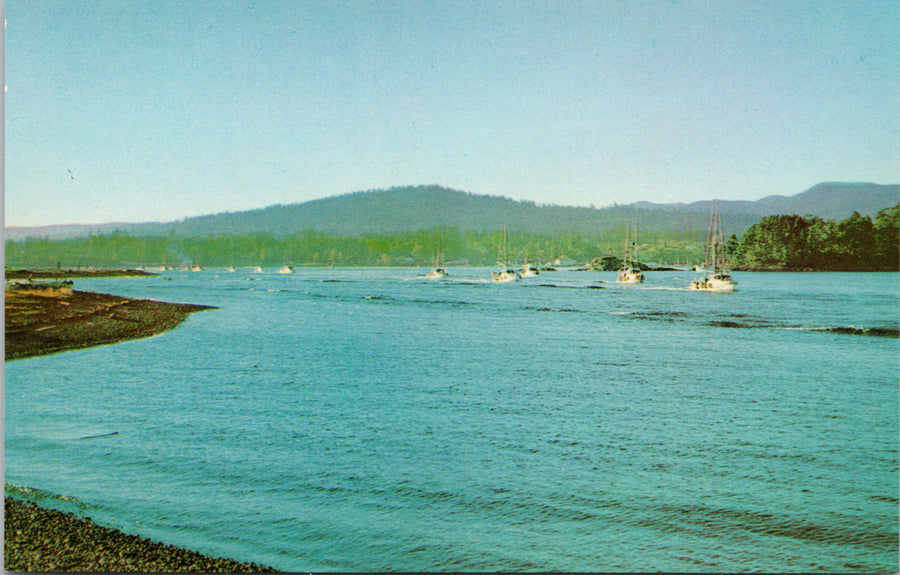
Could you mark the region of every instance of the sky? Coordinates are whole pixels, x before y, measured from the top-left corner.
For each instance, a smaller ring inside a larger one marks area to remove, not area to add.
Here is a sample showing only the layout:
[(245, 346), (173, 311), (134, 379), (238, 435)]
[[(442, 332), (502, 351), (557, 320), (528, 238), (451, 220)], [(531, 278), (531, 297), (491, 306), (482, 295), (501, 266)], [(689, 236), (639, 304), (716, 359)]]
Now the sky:
[(795, 195), (822, 181), (900, 182), (900, 3), (895, 0), (656, 1), (484, 0), (359, 0), (73, 1), (5, 0), (5, 225), (171, 221), (191, 216), (293, 203), (357, 191), (426, 184), (544, 203), (596, 207), (640, 201), (683, 202), (712, 199), (755, 200), (772, 194)]

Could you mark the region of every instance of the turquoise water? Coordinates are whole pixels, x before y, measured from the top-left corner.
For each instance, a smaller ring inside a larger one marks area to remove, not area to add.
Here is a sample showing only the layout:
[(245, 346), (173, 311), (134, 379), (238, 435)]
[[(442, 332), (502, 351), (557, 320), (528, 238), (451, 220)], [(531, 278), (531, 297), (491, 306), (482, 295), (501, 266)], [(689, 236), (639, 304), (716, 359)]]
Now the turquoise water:
[(161, 278), (78, 280), (75, 289), (217, 306), (154, 338), (6, 363), (5, 474), (8, 492), (167, 543), (292, 571), (572, 570), (577, 571), (896, 571), (898, 567), (898, 409), (900, 278), (897, 274), (734, 274), (740, 291), (722, 294), (686, 291), (693, 273), (649, 273), (643, 286), (618, 286), (613, 273), (551, 272), (511, 285), (490, 284), (488, 269), (451, 269), (450, 282), (419, 279), (427, 270), (302, 269), (293, 275), (172, 271)]

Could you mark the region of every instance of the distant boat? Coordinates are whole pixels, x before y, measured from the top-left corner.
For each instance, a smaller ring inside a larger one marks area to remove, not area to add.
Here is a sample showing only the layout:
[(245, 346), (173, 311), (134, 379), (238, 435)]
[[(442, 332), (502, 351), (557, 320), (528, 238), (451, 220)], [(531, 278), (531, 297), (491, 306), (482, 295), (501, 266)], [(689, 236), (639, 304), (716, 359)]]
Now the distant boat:
[(693, 280), (689, 286), (691, 290), (726, 292), (735, 291), (737, 282), (730, 275), (725, 267), (724, 254), (719, 253), (724, 250), (724, 235), (720, 212), (717, 205), (711, 217), (707, 238), (708, 249), (707, 254), (707, 260), (703, 266), (710, 272), (707, 276)]
[(623, 257), (623, 267), (617, 272), (617, 282), (631, 284), (644, 282), (644, 276), (640, 269), (637, 244), (637, 228), (635, 224), (633, 231), (633, 236), (631, 240), (631, 244), (629, 244), (629, 229), (626, 227), (626, 232), (625, 247)]
[(235, 268), (232, 266), (228, 266), (225, 268), (225, 272), (229, 273), (233, 273), (235, 272)]
[(504, 260), (502, 269), (500, 271), (492, 272), (492, 282), (501, 283), (507, 283), (517, 281), (520, 279), (519, 273), (514, 270), (509, 268), (508, 259), (508, 234), (507, 229), (504, 225)]
[(525, 261), (519, 273), (520, 277), (524, 278), (531, 277), (535, 277), (539, 275), (539, 269), (537, 265), (528, 262), (528, 258), (526, 255)]
[(189, 271), (194, 272), (198, 272), (203, 271), (203, 269), (201, 265), (197, 264), (193, 264), (188, 267)]
[(278, 271), (279, 274), (290, 274), (294, 273), (293, 267), (288, 265), (283, 265)]
[(519, 272), (520, 277), (524, 278), (531, 277), (535, 277), (539, 275), (539, 268), (534, 264), (525, 263)]
[(263, 269), (259, 266), (252, 266), (251, 269), (251, 273), (262, 273), (263, 271)]
[(505, 283), (518, 281), (521, 278), (516, 270), (510, 269), (503, 269), (503, 270), (492, 272), (492, 281), (498, 283)]
[(442, 264), (442, 254), (440, 248), (440, 243), (433, 259), (433, 264), (432, 269), (425, 277), (429, 279), (439, 279), (450, 276), (449, 274)]

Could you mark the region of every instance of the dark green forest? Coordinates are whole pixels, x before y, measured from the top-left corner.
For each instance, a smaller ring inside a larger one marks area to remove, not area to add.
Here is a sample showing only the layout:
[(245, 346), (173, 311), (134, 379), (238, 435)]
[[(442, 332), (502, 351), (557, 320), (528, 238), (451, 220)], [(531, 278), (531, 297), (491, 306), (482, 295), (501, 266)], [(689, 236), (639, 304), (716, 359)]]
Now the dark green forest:
[(855, 212), (847, 219), (837, 222), (816, 217), (802, 217), (794, 215), (768, 216), (750, 228), (739, 240), (730, 242), (729, 251), (735, 266), (745, 269), (808, 270), (850, 270), (895, 271), (900, 270), (900, 204), (880, 211), (874, 219)]
[[(134, 236), (122, 231), (66, 240), (32, 239), (6, 242), (6, 265), (10, 268), (57, 268), (178, 266), (195, 263), (207, 267), (280, 266), (284, 264), (314, 266), (430, 266), (438, 253), (447, 265), (495, 265), (502, 257), (504, 248), (503, 231), (464, 231), (451, 227), (435, 227), (399, 233), (354, 236), (308, 231), (282, 237), (265, 233), (225, 234), (202, 237), (164, 236)], [(880, 211), (874, 219), (856, 213), (840, 222), (815, 217), (790, 215), (768, 216), (750, 227), (741, 237), (731, 236), (727, 249), (732, 267), (741, 269), (806, 270), (900, 270), (900, 204)], [(543, 264), (565, 256), (582, 265), (597, 257), (622, 256), (625, 226), (611, 226), (594, 235), (574, 232), (565, 234), (510, 232), (508, 249), (511, 262), (529, 261)], [(670, 231), (642, 234), (638, 245), (641, 261), (662, 265), (687, 265), (703, 261), (705, 245), (702, 232)]]
[[(318, 266), (428, 266), (439, 255), (444, 263), (460, 265), (494, 265), (504, 253), (504, 232), (461, 231), (453, 228), (432, 228), (427, 230), (390, 234), (372, 234), (360, 237), (332, 235), (310, 231), (279, 238), (269, 234), (231, 234), (200, 238), (168, 237), (135, 237), (120, 231), (67, 240), (30, 239), (6, 242), (7, 267), (34, 268), (61, 266), (65, 268), (94, 267), (178, 266), (195, 263), (208, 267), (280, 266), (284, 264)], [(577, 233), (557, 235), (510, 233), (508, 247), (510, 260), (546, 263), (562, 255), (582, 263), (609, 250), (598, 245), (598, 238), (589, 238)], [(699, 246), (663, 248), (662, 252), (689, 260)]]

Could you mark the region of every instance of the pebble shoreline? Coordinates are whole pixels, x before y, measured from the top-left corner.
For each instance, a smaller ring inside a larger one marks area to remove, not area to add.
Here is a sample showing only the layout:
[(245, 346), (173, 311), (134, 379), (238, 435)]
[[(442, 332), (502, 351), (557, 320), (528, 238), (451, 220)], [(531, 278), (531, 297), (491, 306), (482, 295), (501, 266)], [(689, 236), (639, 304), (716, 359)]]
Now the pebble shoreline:
[[(271, 567), (206, 556), (199, 553), (152, 541), (95, 524), (89, 519), (45, 508), (6, 496), (4, 500), (4, 567), (7, 572), (165, 572), (278, 572)], [(211, 308), (204, 306), (132, 299), (113, 295), (74, 291), (70, 294), (53, 297), (7, 291), (5, 306), (5, 357), (7, 361), (151, 336), (175, 327), (193, 312)]]
[(242, 563), (228, 559), (207, 557), (199, 553), (160, 543), (94, 524), (89, 518), (79, 518), (72, 514), (43, 508), (31, 503), (5, 497), (4, 506), (4, 566), (7, 571), (20, 572), (192, 572), (223, 572), (244, 573), (277, 572), (273, 569), (252, 563)]

